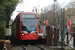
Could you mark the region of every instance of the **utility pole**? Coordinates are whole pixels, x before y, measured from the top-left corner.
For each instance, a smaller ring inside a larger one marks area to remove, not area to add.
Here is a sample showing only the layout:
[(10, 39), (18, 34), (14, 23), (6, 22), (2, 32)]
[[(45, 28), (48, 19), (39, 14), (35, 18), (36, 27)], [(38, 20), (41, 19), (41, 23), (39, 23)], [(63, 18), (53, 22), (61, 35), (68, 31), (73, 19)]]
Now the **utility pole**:
[(58, 0), (54, 0), (54, 28), (55, 26), (55, 1), (56, 1)]
[[(64, 31), (65, 23), (65, 8), (63, 8), (63, 42), (65, 42), (64, 39), (65, 32), (64, 34), (65, 30)], [(65, 46), (65, 44), (62, 45)], [(64, 48), (64, 50), (65, 50), (65, 49)]]
[[(62, 42), (64, 42), (64, 26), (65, 26), (65, 8), (61, 9), (61, 50), (63, 50), (64, 49), (65, 44), (62, 43)], [(63, 20), (62, 20), (62, 17), (63, 17)], [(62, 11), (63, 10), (63, 11)]]
[(63, 42), (62, 44), (63, 38), (63, 34), (62, 23), (62, 8), (61, 11), (61, 50), (63, 50)]

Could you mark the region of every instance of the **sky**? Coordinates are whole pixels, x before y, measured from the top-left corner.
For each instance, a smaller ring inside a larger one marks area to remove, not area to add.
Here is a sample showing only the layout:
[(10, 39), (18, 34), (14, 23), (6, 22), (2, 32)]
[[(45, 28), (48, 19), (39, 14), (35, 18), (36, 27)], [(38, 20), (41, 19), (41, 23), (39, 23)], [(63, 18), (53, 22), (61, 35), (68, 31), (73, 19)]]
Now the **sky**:
[[(11, 19), (14, 19), (15, 17), (19, 12), (16, 11), (18, 11), (31, 12), (32, 12), (33, 7), (36, 6), (40, 5), (41, 9), (42, 8), (46, 6), (50, 5), (54, 3), (54, 0), (23, 0), (21, 3), (17, 4), (15, 11), (14, 10), (12, 17), (11, 15)], [(69, 2), (73, 0), (58, 0), (55, 2), (57, 2), (62, 6), (63, 6)]]
[[(33, 7), (36, 6), (40, 5), (40, 7), (45, 7), (45, 6), (53, 4), (54, 0), (23, 0), (23, 2), (19, 4), (18, 3), (17, 10), (23, 11), (22, 10), (27, 12), (28, 10), (28, 12), (31, 11), (32, 11)], [(58, 4), (63, 4), (63, 5), (69, 2), (71, 0), (57, 0), (56, 2), (60, 3)]]

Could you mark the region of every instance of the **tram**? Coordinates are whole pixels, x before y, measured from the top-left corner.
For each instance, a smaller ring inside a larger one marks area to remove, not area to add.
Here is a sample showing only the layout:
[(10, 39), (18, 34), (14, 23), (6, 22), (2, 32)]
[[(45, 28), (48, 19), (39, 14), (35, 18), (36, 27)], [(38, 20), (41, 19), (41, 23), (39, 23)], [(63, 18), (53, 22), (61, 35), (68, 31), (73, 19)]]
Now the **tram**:
[(17, 39), (18, 40), (37, 40), (38, 38), (38, 15), (32, 12), (22, 12), (18, 14), (12, 24), (11, 29), (11, 35)]

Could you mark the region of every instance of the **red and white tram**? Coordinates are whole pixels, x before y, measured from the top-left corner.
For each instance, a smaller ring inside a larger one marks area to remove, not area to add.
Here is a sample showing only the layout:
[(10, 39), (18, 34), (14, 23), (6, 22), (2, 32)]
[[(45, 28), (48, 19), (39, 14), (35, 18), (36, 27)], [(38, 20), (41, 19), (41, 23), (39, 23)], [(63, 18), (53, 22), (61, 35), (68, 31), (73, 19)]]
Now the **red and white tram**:
[(37, 40), (38, 38), (38, 18), (37, 14), (36, 14), (32, 12), (22, 12), (18, 14), (15, 19), (13, 23), (12, 22), (11, 31), (12, 35), (18, 40)]

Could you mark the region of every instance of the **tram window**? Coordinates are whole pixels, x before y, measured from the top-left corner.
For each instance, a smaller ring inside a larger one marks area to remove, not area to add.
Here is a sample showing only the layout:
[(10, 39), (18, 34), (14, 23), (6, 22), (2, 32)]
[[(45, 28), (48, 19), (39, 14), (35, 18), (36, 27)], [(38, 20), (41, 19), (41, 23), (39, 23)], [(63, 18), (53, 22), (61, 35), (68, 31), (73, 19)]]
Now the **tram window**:
[(17, 30), (20, 30), (20, 20), (18, 16), (17, 19)]

